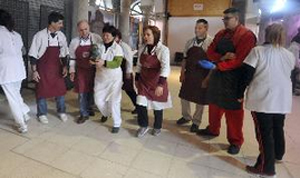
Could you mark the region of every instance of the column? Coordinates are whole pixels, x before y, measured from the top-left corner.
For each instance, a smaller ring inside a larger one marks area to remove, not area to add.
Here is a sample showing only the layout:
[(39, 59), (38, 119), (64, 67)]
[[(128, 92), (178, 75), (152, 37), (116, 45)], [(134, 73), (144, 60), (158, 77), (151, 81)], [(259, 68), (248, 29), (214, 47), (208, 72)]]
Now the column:
[(72, 31), (72, 35), (73, 37), (77, 36), (77, 22), (81, 20), (88, 20), (88, 0), (73, 0), (73, 10)]

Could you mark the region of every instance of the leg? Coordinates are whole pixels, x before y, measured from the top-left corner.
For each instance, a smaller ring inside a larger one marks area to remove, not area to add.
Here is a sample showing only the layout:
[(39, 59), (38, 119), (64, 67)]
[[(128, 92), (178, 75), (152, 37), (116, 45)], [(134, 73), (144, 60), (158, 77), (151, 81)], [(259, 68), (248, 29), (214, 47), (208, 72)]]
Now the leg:
[(47, 102), (45, 98), (38, 98), (37, 101), (37, 111), (38, 111), (37, 115), (38, 117), (41, 116), (46, 116), (47, 114)]
[(182, 111), (181, 109), (182, 113), (182, 117), (187, 120), (191, 121), (192, 119), (191, 113), (191, 109), (190, 102), (186, 100), (182, 99), (181, 100), (181, 104), (182, 108), (181, 106)]
[(219, 135), (220, 134), (221, 122), (222, 117), (224, 113), (224, 110), (216, 105), (212, 104), (210, 104), (209, 107), (209, 124), (208, 128), (211, 133), (215, 135)]
[(285, 115), (281, 114), (276, 114), (274, 117), (273, 133), (275, 149), (275, 158), (278, 160), (282, 160), (283, 157), (285, 152), (285, 145), (284, 128), (283, 130), (284, 125)]
[(57, 113), (62, 114), (62, 113), (66, 113), (65, 101), (65, 97), (64, 96), (60, 96), (55, 98), (56, 99)]
[(154, 118), (155, 120), (154, 125), (154, 129), (160, 129), (162, 128), (163, 116), (163, 110), (154, 110)]
[(262, 113), (252, 112), (252, 114), (254, 121), (255, 125), (256, 135), (259, 145), (260, 154), (254, 167), (258, 170), (258, 172), (263, 174), (274, 175), (275, 173), (275, 157), (274, 148), (273, 127), (273, 121), (274, 119), (272, 114), (268, 114)]
[(226, 110), (225, 113), (227, 128), (227, 136), (228, 142), (232, 145), (238, 146), (240, 148), (244, 141), (243, 134), (243, 129), (242, 131), (243, 126), (244, 114), (244, 110), (242, 109), (238, 110)]
[(132, 102), (132, 103), (136, 108), (136, 103), (137, 95), (135, 91), (129, 91), (125, 90), (126, 94), (128, 95)]
[(16, 123), (17, 123), (19, 126), (28, 128), (27, 127), (24, 121), (22, 109), (23, 107), (23, 100), (20, 93), (20, 86), (21, 81), (15, 83), (3, 84), (1, 85), (3, 89), (7, 99), (12, 112), (14, 118)]
[(114, 127), (120, 128), (118, 127), (120, 127), (122, 122), (121, 115), (121, 106), (120, 102), (122, 101), (109, 101), (109, 107), (111, 108), (111, 112), (114, 123)]
[(89, 114), (93, 113), (94, 112), (93, 109), (93, 105), (95, 104), (94, 101), (94, 96), (93, 92), (89, 92), (88, 94), (87, 92), (87, 108), (89, 112)]
[(80, 116), (85, 117), (89, 116), (88, 109), (88, 105), (87, 107), (88, 103), (88, 94), (86, 93), (79, 93), (79, 98), (80, 112)]
[(148, 127), (148, 115), (147, 108), (143, 106), (137, 105), (138, 117), (138, 123), (140, 127)]
[(203, 112), (204, 108), (204, 105), (196, 104), (195, 107), (195, 112), (193, 116), (193, 124), (198, 125), (196, 126), (200, 126), (202, 119)]

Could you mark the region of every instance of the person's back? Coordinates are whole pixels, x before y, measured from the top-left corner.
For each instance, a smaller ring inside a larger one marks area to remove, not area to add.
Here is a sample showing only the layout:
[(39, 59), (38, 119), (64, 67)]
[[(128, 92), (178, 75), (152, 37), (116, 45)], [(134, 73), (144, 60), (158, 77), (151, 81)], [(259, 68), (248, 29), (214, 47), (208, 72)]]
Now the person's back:
[[(286, 49), (282, 47), (277, 47), (269, 44), (267, 45), (261, 46), (254, 48), (249, 57), (256, 58), (255, 62), (256, 70), (252, 81), (250, 85), (247, 93), (247, 97), (246, 108), (251, 110), (263, 112), (281, 112), (286, 113), (290, 112), (291, 104), (290, 100), (292, 96), (292, 85), (290, 77), (291, 73), (295, 66), (295, 59), (292, 53)], [(252, 104), (254, 103), (261, 103), (259, 104)]]

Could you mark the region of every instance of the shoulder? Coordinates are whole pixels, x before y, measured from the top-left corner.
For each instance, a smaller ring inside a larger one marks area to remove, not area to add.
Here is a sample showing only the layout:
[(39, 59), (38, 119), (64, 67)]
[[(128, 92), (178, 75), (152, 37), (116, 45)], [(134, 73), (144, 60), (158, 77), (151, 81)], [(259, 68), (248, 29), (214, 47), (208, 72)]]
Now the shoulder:
[(169, 52), (169, 48), (160, 42), (159, 42), (157, 46), (157, 50), (160, 50), (162, 53), (167, 52), (168, 53)]
[(186, 45), (189, 45), (193, 43), (195, 39), (196, 38), (192, 38), (186, 41)]
[(95, 33), (91, 33), (92, 39), (94, 41), (97, 43), (103, 42), (102, 41), (102, 40), (101, 36)]
[(287, 56), (290, 58), (293, 58), (294, 56), (292, 52), (287, 49), (283, 47), (282, 48), (283, 51), (286, 55)]
[(47, 29), (44, 29), (39, 31), (33, 36), (39, 37), (43, 37), (41, 36), (47, 35)]
[(59, 38), (60, 37), (61, 37), (65, 39), (66, 39), (66, 37), (64, 33), (60, 31), (58, 31)]

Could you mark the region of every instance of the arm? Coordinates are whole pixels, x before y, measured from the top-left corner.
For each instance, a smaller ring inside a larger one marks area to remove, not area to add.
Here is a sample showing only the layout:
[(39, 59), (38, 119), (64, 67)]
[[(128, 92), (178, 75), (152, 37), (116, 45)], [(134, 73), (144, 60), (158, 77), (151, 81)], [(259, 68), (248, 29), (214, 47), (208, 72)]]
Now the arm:
[(69, 68), (70, 66), (69, 71), (71, 73), (75, 73), (76, 61), (76, 57), (75, 53), (77, 46), (76, 39), (73, 39), (70, 44), (69, 47), (70, 59)]
[(60, 52), (60, 56), (62, 64), (64, 67), (65, 68), (67, 67), (68, 63), (69, 59), (68, 61), (69, 57), (68, 58), (69, 54), (69, 51), (67, 41), (65, 36), (62, 32), (58, 33), (62, 35), (60, 35), (61, 37), (61, 42), (60, 40), (61, 45)]
[(131, 47), (123, 42), (124, 44), (124, 56), (126, 60), (126, 73), (129, 74), (133, 73), (133, 55)]
[(239, 87), (238, 98), (240, 99), (244, 98), (244, 94), (247, 87), (249, 85), (253, 78), (255, 72), (255, 68), (250, 65), (249, 65), (245, 63), (243, 63), (241, 69), (241, 74), (239, 82)]
[(215, 37), (212, 42), (209, 46), (207, 50), (207, 55), (208, 59), (214, 62), (216, 62), (220, 61), (220, 60), (222, 56), (222, 55), (216, 52), (215, 53), (217, 45), (220, 39), (222, 34), (223, 34), (223, 31), (221, 31), (215, 35)]
[(253, 33), (249, 31), (242, 37), (237, 45), (235, 56), (235, 58), (231, 60), (228, 60), (220, 62), (217, 65), (219, 70), (224, 71), (231, 70), (237, 68), (241, 66), (244, 60), (247, 56), (253, 47), (255, 47), (256, 43), (256, 38)]
[(122, 63), (123, 57), (124, 56), (115, 56), (112, 61), (104, 61), (104, 66), (107, 68), (114, 69), (120, 67)]

